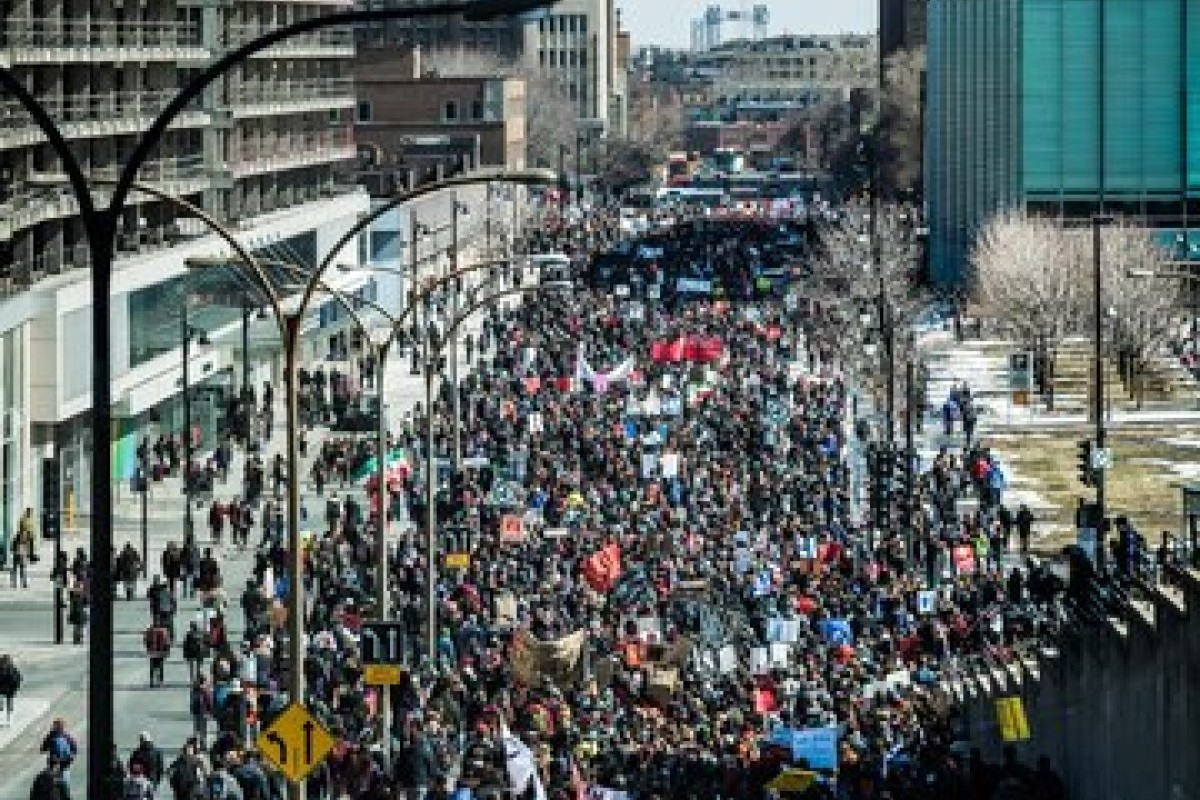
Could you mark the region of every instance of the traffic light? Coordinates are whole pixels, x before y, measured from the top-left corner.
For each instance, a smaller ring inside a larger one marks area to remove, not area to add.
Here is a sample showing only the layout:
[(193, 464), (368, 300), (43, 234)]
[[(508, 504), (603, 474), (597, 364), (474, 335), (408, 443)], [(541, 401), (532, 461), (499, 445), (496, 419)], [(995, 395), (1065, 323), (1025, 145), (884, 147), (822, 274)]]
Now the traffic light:
[(1091, 487), (1095, 484), (1094, 473), (1092, 468), (1093, 444), (1091, 440), (1082, 440), (1078, 442), (1078, 476), (1081, 483), (1085, 486)]

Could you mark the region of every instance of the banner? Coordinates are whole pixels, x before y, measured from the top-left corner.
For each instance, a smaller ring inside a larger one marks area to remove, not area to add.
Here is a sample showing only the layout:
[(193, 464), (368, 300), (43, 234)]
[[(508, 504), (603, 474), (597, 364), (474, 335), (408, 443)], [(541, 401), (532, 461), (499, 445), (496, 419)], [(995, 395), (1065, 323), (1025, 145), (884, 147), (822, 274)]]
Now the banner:
[(547, 796), (539, 775), (533, 753), (526, 744), (506, 730), (503, 737), (506, 759), (506, 771), (515, 796), (523, 796), (532, 783), (535, 800), (546, 800)]
[(970, 574), (976, 572), (976, 560), (974, 548), (969, 545), (957, 545), (952, 550), (952, 557), (956, 573), (959, 574)]
[(501, 516), (500, 527), (500, 541), (503, 543), (522, 543), (525, 539), (525, 527), (524, 520), (521, 516), (513, 514), (509, 514)]
[(586, 641), (586, 631), (581, 630), (560, 639), (551, 641), (540, 641), (527, 631), (518, 631), (513, 638), (511, 657), (513, 677), (527, 685), (538, 685), (544, 677), (563, 687), (575, 684), (582, 679), (583, 651)]
[(848, 620), (828, 618), (819, 621), (817, 625), (823, 636), (827, 641), (833, 644), (853, 644), (854, 638), (852, 630)]
[(838, 728), (834, 726), (817, 728), (794, 728), (780, 727), (772, 731), (768, 739), (770, 743), (789, 748), (795, 761), (804, 760), (811, 769), (836, 771), (838, 767)]

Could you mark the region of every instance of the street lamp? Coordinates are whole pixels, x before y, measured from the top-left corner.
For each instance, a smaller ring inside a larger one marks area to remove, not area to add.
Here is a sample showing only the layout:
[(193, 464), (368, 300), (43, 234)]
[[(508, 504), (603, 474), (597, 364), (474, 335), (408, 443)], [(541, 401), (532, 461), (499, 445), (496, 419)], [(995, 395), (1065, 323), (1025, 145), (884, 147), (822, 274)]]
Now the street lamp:
[[(1093, 359), (1094, 381), (1093, 412), (1095, 420), (1096, 451), (1102, 451), (1106, 444), (1106, 428), (1104, 410), (1103, 329), (1102, 256), (1102, 227), (1113, 223), (1113, 216), (1104, 214), (1095, 214), (1091, 221), (1093, 236), (1093, 286), (1094, 350)], [(1098, 572), (1103, 573), (1106, 559), (1106, 475), (1104, 469), (1093, 470), (1096, 493), (1096, 564)]]
[[(184, 532), (185, 543), (188, 539), (194, 539), (194, 525), (192, 505), (192, 484), (193, 438), (190, 397), (190, 371), (191, 345), (194, 340), (197, 345), (205, 346), (209, 344), (206, 332), (190, 324), (188, 312), (191, 297), (185, 297), (182, 305), (181, 324), (182, 362), (183, 464), (182, 476), (183, 494), (185, 499)], [(146, 531), (143, 527), (143, 569), (148, 561), (148, 547)]]

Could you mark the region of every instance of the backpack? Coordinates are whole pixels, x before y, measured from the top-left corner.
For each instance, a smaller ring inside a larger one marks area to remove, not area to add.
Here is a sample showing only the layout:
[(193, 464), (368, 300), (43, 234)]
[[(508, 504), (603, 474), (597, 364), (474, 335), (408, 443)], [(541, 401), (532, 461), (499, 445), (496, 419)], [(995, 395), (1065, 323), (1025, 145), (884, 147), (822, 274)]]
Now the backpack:
[(145, 648), (148, 654), (155, 655), (168, 652), (170, 648), (167, 631), (163, 628), (159, 626), (152, 626), (146, 630), (144, 637)]
[(52, 737), (50, 744), (50, 752), (53, 757), (65, 767), (69, 765), (73, 760), (74, 756), (74, 751), (71, 740), (67, 734), (63, 733)]

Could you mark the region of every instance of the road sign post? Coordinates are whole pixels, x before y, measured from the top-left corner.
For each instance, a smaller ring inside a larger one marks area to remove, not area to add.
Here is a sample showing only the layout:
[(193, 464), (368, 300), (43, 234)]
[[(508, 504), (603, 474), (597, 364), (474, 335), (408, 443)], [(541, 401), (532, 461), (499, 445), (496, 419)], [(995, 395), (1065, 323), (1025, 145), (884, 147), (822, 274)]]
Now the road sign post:
[(302, 704), (292, 702), (257, 739), (257, 748), (262, 757), (274, 766), (293, 784), (302, 784), (325, 759), (336, 743), (334, 738)]

